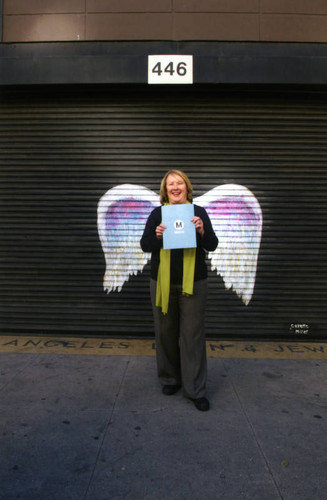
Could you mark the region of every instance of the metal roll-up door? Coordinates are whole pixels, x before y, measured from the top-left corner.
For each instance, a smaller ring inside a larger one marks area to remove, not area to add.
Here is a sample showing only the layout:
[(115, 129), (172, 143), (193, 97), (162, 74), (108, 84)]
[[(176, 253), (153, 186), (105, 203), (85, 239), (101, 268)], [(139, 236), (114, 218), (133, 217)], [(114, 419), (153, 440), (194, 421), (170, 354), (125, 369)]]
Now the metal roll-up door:
[(1, 215), (1, 332), (5, 334), (59, 334), (129, 336), (153, 336), (153, 326), (148, 287), (149, 266), (127, 281), (120, 292), (105, 293), (102, 285), (105, 263), (97, 228), (97, 204), (104, 193), (114, 186), (126, 183), (144, 186), (158, 193), (160, 180), (167, 169), (175, 167), (187, 171), (193, 183), (196, 198), (214, 187), (227, 184), (240, 185), (249, 189), (260, 205), (263, 217), (262, 235), (253, 295), (247, 306), (232, 289), (227, 290), (221, 276), (210, 271), (206, 329), (208, 336), (230, 338), (325, 338), (327, 334), (326, 309), (327, 272), (326, 264), (327, 110), (326, 93), (314, 89), (232, 88), (210, 87), (157, 89), (136, 87), (23, 88), (7, 90), (2, 93), (0, 108)]

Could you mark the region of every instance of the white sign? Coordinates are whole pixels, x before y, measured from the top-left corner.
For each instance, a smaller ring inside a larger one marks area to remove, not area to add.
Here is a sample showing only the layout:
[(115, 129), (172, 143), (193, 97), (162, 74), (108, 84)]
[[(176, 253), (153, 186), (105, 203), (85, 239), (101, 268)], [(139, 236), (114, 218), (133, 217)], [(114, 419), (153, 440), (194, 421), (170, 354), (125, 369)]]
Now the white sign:
[(148, 55), (148, 84), (193, 84), (193, 55)]

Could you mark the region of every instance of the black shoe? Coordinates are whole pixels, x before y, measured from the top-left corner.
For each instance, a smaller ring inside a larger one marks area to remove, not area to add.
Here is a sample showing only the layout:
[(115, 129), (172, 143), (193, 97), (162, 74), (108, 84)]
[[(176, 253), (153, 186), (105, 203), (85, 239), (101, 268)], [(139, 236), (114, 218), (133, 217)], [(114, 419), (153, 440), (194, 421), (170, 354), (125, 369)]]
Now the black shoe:
[(210, 404), (207, 398), (206, 397), (202, 397), (194, 400), (194, 404), (197, 409), (201, 411), (208, 411), (210, 407)]
[(162, 389), (162, 393), (166, 395), (172, 395), (176, 393), (180, 388), (182, 386), (178, 385), (164, 385)]

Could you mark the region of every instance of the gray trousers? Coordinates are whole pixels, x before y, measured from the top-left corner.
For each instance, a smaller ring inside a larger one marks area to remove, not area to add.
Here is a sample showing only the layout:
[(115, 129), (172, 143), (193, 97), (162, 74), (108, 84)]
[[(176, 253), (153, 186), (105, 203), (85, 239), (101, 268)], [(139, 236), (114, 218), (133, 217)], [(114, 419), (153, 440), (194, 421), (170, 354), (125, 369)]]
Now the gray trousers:
[(206, 348), (204, 329), (204, 320), (207, 291), (207, 280), (194, 281), (194, 291), (192, 296), (183, 296), (181, 285), (171, 285), (168, 311), (166, 315), (162, 314), (161, 309), (155, 305), (156, 299), (156, 290), (157, 282), (151, 279), (150, 288), (155, 327), (156, 353), (158, 376), (162, 385), (169, 385), (182, 384), (184, 396), (194, 399), (205, 396), (206, 390), (207, 369)]

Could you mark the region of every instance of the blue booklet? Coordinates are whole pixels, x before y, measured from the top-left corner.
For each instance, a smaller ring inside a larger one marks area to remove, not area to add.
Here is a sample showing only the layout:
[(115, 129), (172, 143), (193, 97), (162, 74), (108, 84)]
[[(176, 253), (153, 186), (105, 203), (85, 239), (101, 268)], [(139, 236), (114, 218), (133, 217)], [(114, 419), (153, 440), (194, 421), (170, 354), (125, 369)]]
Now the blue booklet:
[(168, 205), (162, 206), (162, 222), (166, 227), (166, 228), (163, 234), (163, 249), (194, 248), (197, 246), (196, 239), (196, 232), (195, 225), (191, 220), (194, 215), (194, 204), (176, 204), (174, 205)]

